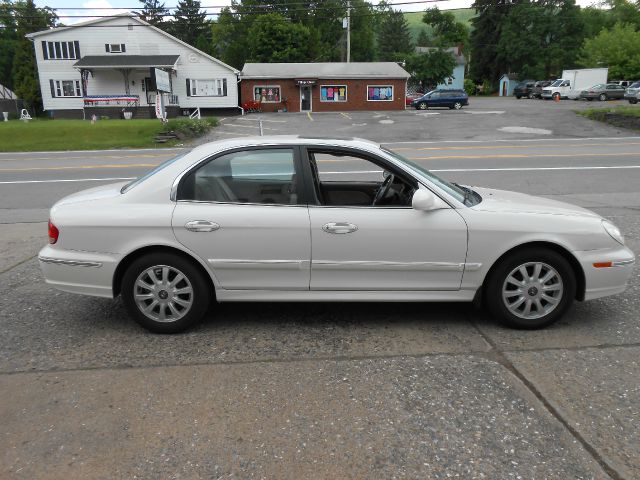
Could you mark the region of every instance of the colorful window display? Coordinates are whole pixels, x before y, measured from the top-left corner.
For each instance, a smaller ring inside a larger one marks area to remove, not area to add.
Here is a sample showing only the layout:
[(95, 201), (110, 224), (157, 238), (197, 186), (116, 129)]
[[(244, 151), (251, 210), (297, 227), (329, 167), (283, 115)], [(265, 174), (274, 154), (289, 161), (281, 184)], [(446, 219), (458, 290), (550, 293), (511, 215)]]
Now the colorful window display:
[(320, 89), (320, 98), (321, 102), (347, 102), (347, 85), (322, 85)]
[(259, 102), (268, 103), (277, 103), (281, 102), (281, 94), (279, 86), (254, 86), (254, 100)]
[(371, 85), (367, 87), (367, 101), (393, 101), (393, 85)]

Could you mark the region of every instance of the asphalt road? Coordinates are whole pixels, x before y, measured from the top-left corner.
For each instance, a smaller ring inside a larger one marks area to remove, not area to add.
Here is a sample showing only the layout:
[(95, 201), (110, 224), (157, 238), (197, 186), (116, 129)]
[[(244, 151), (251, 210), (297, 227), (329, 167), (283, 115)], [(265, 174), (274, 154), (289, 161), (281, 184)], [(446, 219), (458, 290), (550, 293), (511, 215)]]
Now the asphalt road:
[[(223, 304), (201, 325), (184, 335), (162, 336), (146, 333), (128, 319), (120, 301), (76, 296), (51, 290), (42, 281), (34, 256), (45, 240), (46, 211), (55, 200), (81, 188), (139, 175), (174, 152), (160, 151), (0, 155), (0, 408), (0, 478), (466, 478), (633, 479), (640, 477), (640, 362), (640, 273), (637, 269), (625, 294), (575, 305), (565, 319), (548, 329), (530, 332), (508, 330), (466, 304)], [(374, 131), (400, 153), (455, 181), (547, 196), (586, 206), (609, 218), (622, 228), (632, 249), (640, 253), (640, 137), (610, 130), (604, 139), (591, 133), (600, 126), (591, 124), (578, 135), (497, 133), (492, 137), (435, 141), (414, 134), (414, 140), (395, 140), (392, 123)], [(346, 128), (355, 114), (306, 121)], [(397, 123), (414, 121), (415, 114), (400, 112)], [(282, 116), (264, 116), (281, 122)]]

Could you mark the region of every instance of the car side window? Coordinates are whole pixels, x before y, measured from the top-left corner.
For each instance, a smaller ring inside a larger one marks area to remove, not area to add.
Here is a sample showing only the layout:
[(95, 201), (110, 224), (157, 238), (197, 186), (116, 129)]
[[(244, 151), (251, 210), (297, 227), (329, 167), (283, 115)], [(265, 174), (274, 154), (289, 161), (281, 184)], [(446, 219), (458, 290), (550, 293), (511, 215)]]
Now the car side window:
[(293, 149), (285, 148), (274, 148), (272, 149), (254, 149), (229, 153), (214, 158), (185, 176), (178, 192), (178, 199), (209, 202), (298, 205), (298, 179), (296, 174)]
[(429, 95), (429, 98), (434, 99), (440, 98), (440, 93), (438, 92), (434, 92)]
[(344, 206), (349, 207), (359, 206), (382, 207), (395, 206), (406, 207), (411, 205), (412, 196), (417, 186), (416, 182), (395, 172), (386, 171), (383, 167), (370, 159), (347, 152), (335, 151), (309, 151), (309, 160), (314, 180), (316, 195), (320, 204), (326, 206)]

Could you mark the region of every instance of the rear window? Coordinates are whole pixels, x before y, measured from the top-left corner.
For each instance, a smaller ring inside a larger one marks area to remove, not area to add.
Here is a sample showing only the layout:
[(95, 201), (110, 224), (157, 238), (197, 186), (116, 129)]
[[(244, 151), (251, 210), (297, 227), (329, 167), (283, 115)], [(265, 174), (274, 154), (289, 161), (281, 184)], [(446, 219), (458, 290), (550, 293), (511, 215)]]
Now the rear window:
[(151, 170), (144, 175), (133, 180), (122, 187), (121, 192), (123, 194), (130, 190), (137, 185), (141, 183), (155, 174), (172, 164), (176, 161), (183, 157), (192, 150), (185, 150), (174, 157), (167, 160)]

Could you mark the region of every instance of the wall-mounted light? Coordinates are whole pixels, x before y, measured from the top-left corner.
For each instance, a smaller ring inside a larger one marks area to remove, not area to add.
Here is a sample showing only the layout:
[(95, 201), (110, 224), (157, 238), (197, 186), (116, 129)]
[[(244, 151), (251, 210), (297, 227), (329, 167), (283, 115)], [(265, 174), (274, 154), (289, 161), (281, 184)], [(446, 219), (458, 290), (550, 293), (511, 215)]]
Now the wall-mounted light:
[(135, 80), (132, 80), (131, 83), (133, 85), (135, 85)]

